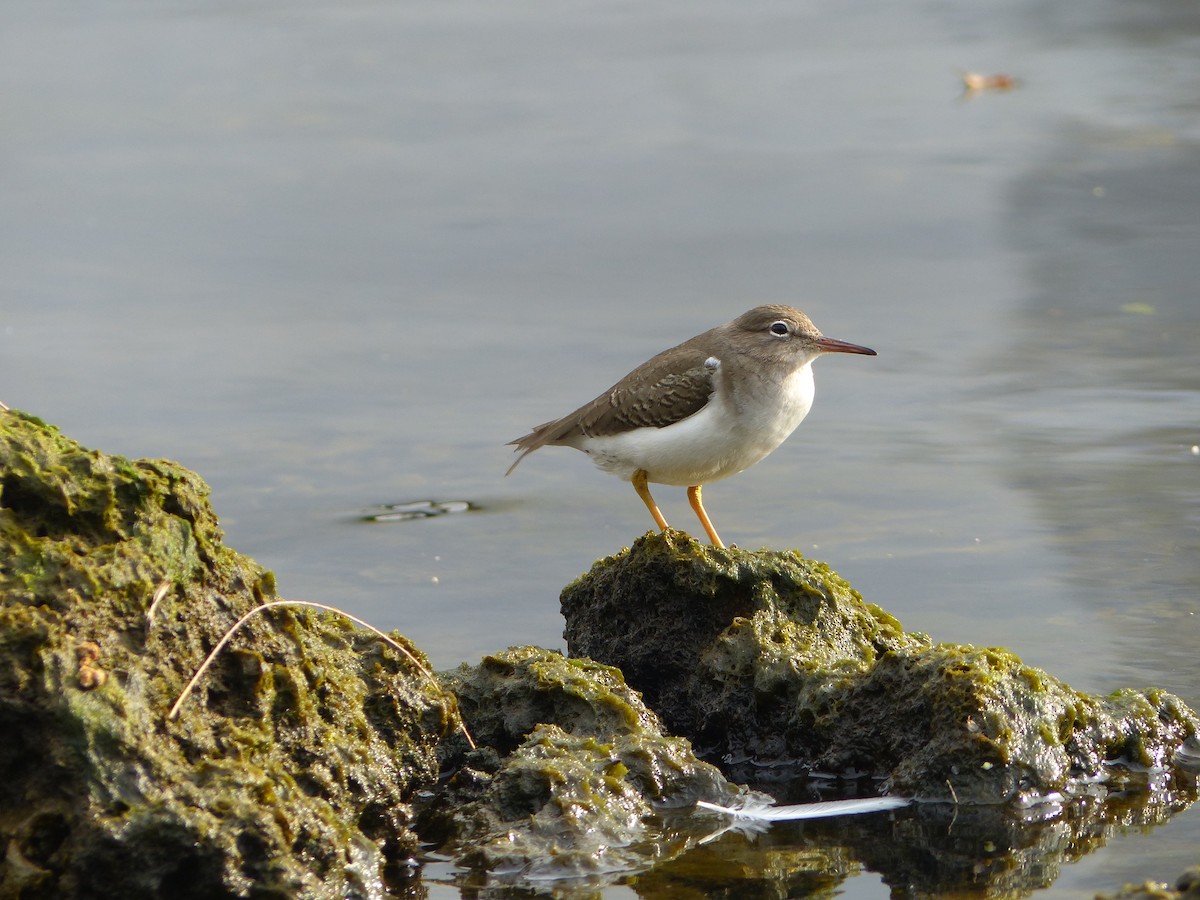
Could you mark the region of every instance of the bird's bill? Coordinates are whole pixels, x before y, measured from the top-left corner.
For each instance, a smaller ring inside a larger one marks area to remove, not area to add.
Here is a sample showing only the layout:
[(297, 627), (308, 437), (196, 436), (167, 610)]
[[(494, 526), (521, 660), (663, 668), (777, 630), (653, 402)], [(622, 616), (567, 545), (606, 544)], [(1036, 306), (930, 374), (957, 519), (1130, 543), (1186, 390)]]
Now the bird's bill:
[(816, 342), (822, 352), (833, 352), (848, 353), (875, 356), (877, 352), (866, 347), (835, 339), (822, 336)]

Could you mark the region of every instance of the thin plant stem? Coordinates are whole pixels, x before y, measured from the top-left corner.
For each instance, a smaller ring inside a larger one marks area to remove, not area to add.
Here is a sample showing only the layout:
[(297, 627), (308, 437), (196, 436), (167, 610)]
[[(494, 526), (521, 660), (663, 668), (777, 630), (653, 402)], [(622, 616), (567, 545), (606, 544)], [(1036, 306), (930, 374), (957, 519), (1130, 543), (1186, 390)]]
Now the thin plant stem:
[[(444, 691), (434, 677), (406, 648), (376, 627), (357, 617), (335, 607), (311, 601), (295, 600), (276, 600), (262, 604), (246, 613), (226, 632), (189, 681), (168, 713), (168, 720), (176, 718), (184, 702), (219, 654), (246, 622), (261, 611), (283, 606), (297, 606), (314, 608), (342, 615), (358, 625), (368, 630), (405, 656), (417, 669), (439, 692)], [(471, 748), (476, 749), (475, 743), (459, 716), (459, 728)]]

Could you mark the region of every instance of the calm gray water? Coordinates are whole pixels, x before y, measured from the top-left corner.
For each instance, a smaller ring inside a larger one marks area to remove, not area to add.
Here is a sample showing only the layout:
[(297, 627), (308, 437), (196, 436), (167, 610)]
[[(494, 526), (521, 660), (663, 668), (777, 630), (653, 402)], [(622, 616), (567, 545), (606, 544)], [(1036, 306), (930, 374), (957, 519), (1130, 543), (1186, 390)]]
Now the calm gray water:
[[(442, 668), (518, 642), (561, 647), (557, 591), (597, 558), (619, 550), (652, 524), (634, 493), (568, 449), (539, 450), (506, 480), (507, 441), (589, 399), (649, 355), (765, 301), (802, 307), (828, 335), (875, 347), (880, 356), (821, 359), (816, 407), (796, 435), (762, 465), (704, 493), (722, 536), (744, 547), (795, 547), (829, 562), (870, 600), (940, 640), (1003, 645), (1086, 691), (1161, 685), (1200, 706), (1200, 365), (1200, 7), (1157, 0), (988, 4), (645, 2), (60, 3), (9, 1), (0, 13), (0, 398), (107, 452), (178, 459), (208, 479), (231, 544), (276, 571), (283, 595), (335, 604), (414, 638)], [(1067, 869), (1045, 896), (1078, 896), (1148, 877), (1169, 880), (1195, 859), (1200, 819), (1194, 810), (1151, 833), (1131, 833)], [(365, 524), (360, 515), (378, 503), (469, 500), (478, 510), (419, 521)], [(1016, 75), (1016, 90), (960, 97), (959, 70)], [(658, 489), (671, 523), (694, 529), (682, 490)], [(847, 883), (850, 896), (887, 896), (875, 875)]]

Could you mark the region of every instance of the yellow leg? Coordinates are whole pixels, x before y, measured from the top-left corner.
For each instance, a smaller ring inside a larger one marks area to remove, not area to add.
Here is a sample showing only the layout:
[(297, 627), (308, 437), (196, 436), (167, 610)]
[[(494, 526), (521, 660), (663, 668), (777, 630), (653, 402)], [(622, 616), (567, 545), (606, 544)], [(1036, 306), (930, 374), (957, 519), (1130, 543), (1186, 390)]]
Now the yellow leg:
[(639, 469), (634, 474), (631, 480), (634, 488), (649, 510), (659, 528), (664, 531), (668, 529), (668, 524), (656, 504), (649, 490), (646, 471)]
[(724, 548), (724, 545), (714, 528), (703, 506), (701, 497), (702, 485), (696, 485), (688, 488), (688, 495), (689, 501), (713, 545), (718, 548)]

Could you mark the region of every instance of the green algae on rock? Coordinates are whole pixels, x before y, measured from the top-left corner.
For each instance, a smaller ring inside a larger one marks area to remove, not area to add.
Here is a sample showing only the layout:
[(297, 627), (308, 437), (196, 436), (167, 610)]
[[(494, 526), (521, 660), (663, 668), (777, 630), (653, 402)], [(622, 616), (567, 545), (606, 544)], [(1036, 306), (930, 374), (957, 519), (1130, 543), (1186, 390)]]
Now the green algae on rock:
[(1192, 866), (1177, 878), (1172, 886), (1149, 881), (1139, 885), (1126, 885), (1118, 892), (1110, 894), (1106, 893), (1097, 895), (1097, 900), (1200, 900), (1200, 866)]
[(1066, 814), (1047, 803), (1026, 810), (1009, 804), (967, 805), (922, 802), (895, 814), (807, 821), (801, 842), (773, 834), (770, 839), (748, 840), (735, 822), (690, 813), (691, 801), (729, 796), (728, 805), (750, 795), (695, 758), (687, 740), (662, 735), (658, 717), (624, 681), (618, 669), (536, 648), (522, 647), (485, 657), (478, 666), (464, 666), (441, 677), (455, 692), (479, 749), (470, 752), (454, 734), (438, 748), (453, 775), (419, 801), (418, 825), (422, 836), (466, 871), (456, 875), (464, 891), (510, 885), (521, 892), (549, 884), (586, 885), (588, 893), (633, 872), (641, 896), (691, 895), (711, 889), (730, 895), (798, 896), (816, 892), (832, 894), (849, 875), (868, 867), (899, 893), (938, 896), (958, 891), (975, 895), (1019, 896), (1052, 883), (1063, 866), (1115, 839), (1125, 828), (1158, 825), (1195, 801), (1195, 789), (1098, 793)]
[[(225, 545), (204, 484), (197, 475), (169, 461), (131, 460), (87, 450), (31, 416), (0, 411), (0, 733), (0, 837), (8, 851), (0, 866), (0, 896), (35, 900), (78, 896), (208, 898), (258, 897), (375, 898), (416, 848), (408, 804), (416, 790), (436, 779), (435, 744), (454, 723), (453, 701), (413, 670), (411, 662), (335, 615), (281, 609), (251, 621), (174, 721), (165, 714), (204, 656), (236, 618), (275, 595), (272, 575)], [(166, 592), (152, 622), (145, 615), (159, 584)]]
[(980, 802), (1027, 801), (1068, 789), (1079, 779), (1100, 776), (1111, 762), (1167, 768), (1179, 744), (1197, 731), (1200, 721), (1178, 698), (1160, 691), (1122, 691), (1104, 698), (1083, 694), (1003, 650), (931, 643), (926, 636), (905, 633), (896, 619), (864, 600), (824, 564), (804, 559), (799, 553), (709, 548), (678, 532), (645, 535), (628, 551), (601, 561), (561, 593), (569, 652), (618, 667), (674, 733), (689, 736), (705, 756), (788, 762), (830, 773), (857, 772), (886, 777), (893, 792), (922, 798)]
[(448, 761), (458, 770), (446, 789), (433, 797), (420, 818), (422, 836), (435, 841), (462, 866), (523, 879), (578, 877), (642, 869), (693, 844), (696, 834), (672, 833), (654, 815), (665, 807), (690, 806), (699, 798), (728, 803), (749, 793), (727, 781), (715, 767), (697, 760), (685, 738), (663, 736), (658, 718), (625, 683), (619, 670), (538, 648), (519, 647), (487, 657), (476, 667), (463, 666), (441, 677), (458, 698), (463, 718), (481, 750), (466, 753), (461, 746)]

